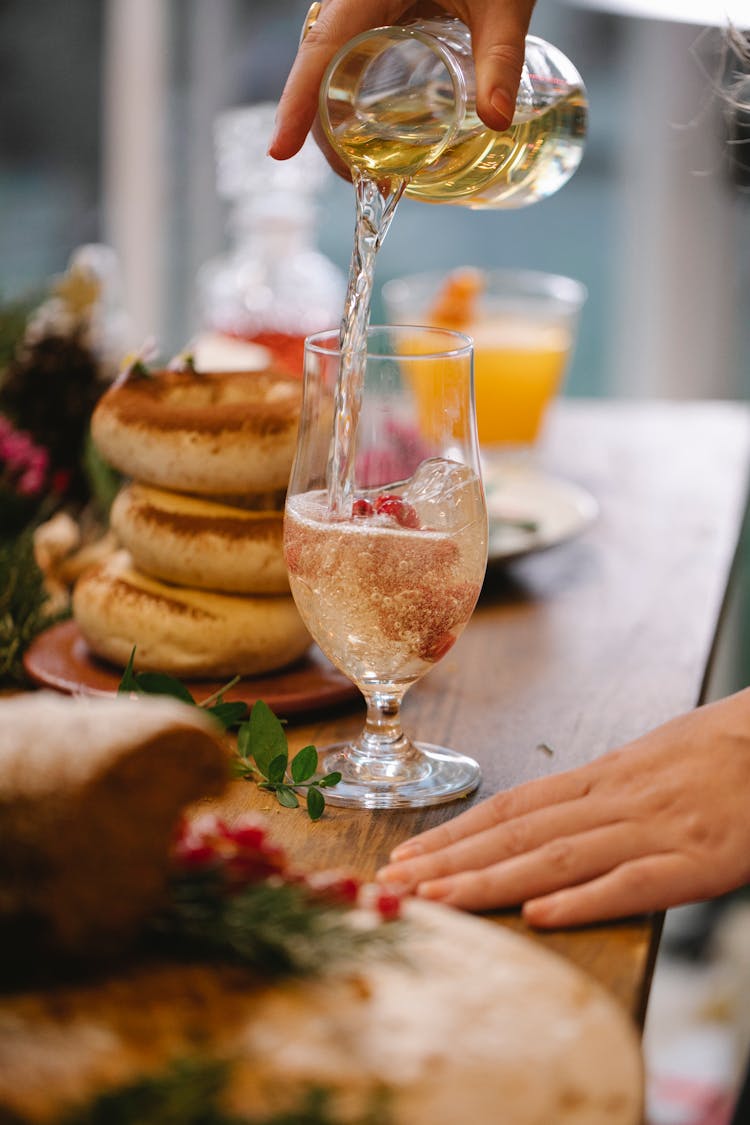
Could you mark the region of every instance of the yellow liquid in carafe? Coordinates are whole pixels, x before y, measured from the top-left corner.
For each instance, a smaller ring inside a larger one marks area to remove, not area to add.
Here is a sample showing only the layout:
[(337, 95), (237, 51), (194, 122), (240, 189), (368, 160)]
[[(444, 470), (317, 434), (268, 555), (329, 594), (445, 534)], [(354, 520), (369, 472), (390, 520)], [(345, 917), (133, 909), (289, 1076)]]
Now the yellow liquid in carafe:
[(441, 140), (436, 135), (434, 118), (429, 112), (419, 115), (408, 98), (379, 100), (376, 117), (363, 115), (356, 123), (334, 129), (336, 145), (343, 159), (352, 167), (378, 180), (397, 179), (406, 180), (405, 194), (425, 202), (462, 204), (475, 209), (523, 206), (554, 193), (567, 180), (578, 163), (586, 132), (587, 102), (582, 88), (573, 88), (548, 106), (499, 134), (487, 128), (477, 116), (465, 122), (457, 139), (440, 151)]

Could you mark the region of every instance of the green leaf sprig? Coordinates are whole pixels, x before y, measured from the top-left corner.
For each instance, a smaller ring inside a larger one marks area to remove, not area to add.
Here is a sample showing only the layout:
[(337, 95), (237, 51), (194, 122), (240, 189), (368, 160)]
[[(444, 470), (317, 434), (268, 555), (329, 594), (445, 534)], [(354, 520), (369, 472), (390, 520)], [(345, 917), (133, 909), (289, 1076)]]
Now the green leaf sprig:
[(127, 367), (125, 371), (125, 378), (131, 378), (152, 379), (155, 377), (142, 358), (136, 358)]
[(236, 676), (217, 691), (199, 703), (186, 686), (178, 679), (165, 673), (147, 672), (134, 672), (135, 646), (131, 652), (129, 659), (117, 689), (119, 694), (146, 694), (165, 695), (201, 708), (218, 720), (225, 729), (230, 730), (237, 726), (247, 718), (249, 711), (248, 705), (241, 701), (227, 702), (223, 698), (225, 693), (239, 681), (240, 677)]
[(236, 776), (256, 780), (260, 788), (274, 793), (279, 804), (288, 808), (297, 808), (300, 803), (300, 790), (306, 791), (305, 801), (308, 814), (313, 822), (321, 818), (325, 808), (325, 798), (322, 790), (335, 786), (341, 779), (341, 774), (336, 771), (317, 778), (318, 752), (313, 745), (304, 746), (290, 761), (287, 737), (282, 724), (267, 704), (260, 700), (254, 704), (248, 721), (240, 726), (237, 739), (238, 759), (235, 765)]
[(237, 758), (234, 764), (234, 776), (255, 781), (261, 789), (272, 792), (283, 807), (296, 809), (300, 804), (299, 790), (305, 791), (305, 805), (310, 819), (317, 822), (325, 811), (324, 789), (334, 787), (341, 779), (341, 774), (336, 771), (317, 778), (318, 752), (312, 744), (303, 748), (289, 761), (288, 741), (282, 724), (267, 704), (259, 699), (250, 711), (244, 702), (226, 702), (222, 696), (241, 678), (236, 677), (206, 699), (199, 703), (181, 680), (167, 674), (134, 671), (135, 651), (134, 646), (118, 687), (118, 694), (149, 694), (166, 695), (199, 707), (211, 714), (228, 730), (237, 729)]
[[(99, 1094), (87, 1104), (73, 1107), (65, 1113), (59, 1125), (205, 1125), (343, 1125), (342, 1118), (334, 1111), (332, 1094), (324, 1087), (315, 1085), (301, 1091), (299, 1103), (288, 1109), (252, 1117), (228, 1111), (223, 1105), (235, 1062), (207, 1057), (180, 1057), (162, 1071), (134, 1079)], [(371, 1105), (355, 1121), (347, 1114), (348, 1125), (387, 1125), (392, 1119), (387, 1090), (376, 1088), (371, 1095)]]

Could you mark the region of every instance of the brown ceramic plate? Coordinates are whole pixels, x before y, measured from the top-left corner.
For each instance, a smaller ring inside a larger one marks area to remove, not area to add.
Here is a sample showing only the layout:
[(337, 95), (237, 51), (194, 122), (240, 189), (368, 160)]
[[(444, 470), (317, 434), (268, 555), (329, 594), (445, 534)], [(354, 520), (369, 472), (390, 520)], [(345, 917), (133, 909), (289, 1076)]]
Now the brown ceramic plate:
[[(225, 693), (225, 700), (246, 702), (250, 706), (260, 698), (281, 717), (314, 712), (362, 698), (358, 689), (326, 659), (315, 645), (305, 657), (287, 669), (260, 677), (243, 679)], [(102, 661), (91, 653), (75, 621), (69, 620), (53, 626), (38, 636), (28, 648), (24, 658), (25, 671), (35, 683), (68, 694), (78, 693), (101, 696), (116, 693), (122, 675), (121, 670)], [(197, 701), (206, 698), (223, 686), (220, 681), (186, 680), (187, 686)]]

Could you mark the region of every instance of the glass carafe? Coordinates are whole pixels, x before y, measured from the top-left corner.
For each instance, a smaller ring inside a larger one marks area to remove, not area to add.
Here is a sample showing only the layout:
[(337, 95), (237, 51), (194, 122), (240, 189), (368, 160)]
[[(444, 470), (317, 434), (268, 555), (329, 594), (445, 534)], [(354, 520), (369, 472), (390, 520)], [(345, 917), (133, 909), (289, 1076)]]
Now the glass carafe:
[(587, 102), (582, 78), (560, 50), (533, 35), (526, 38), (526, 57), (513, 120), (506, 132), (494, 132), (481, 121), (476, 110), (476, 86), (470, 31), (461, 21), (448, 16), (366, 31), (347, 43), (332, 60), (321, 84), (319, 109), (322, 125), (332, 147), (350, 168), (380, 180), (406, 180), (406, 195), (428, 202), (461, 204), (476, 209), (522, 207), (552, 194), (565, 184), (581, 162), (586, 132)]

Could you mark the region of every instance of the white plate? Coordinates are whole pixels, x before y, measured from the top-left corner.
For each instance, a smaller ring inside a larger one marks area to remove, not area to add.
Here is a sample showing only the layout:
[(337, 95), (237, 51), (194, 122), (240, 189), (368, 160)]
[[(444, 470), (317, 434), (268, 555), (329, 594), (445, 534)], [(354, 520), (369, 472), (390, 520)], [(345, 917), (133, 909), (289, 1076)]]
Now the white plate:
[(506, 561), (559, 544), (583, 532), (598, 517), (599, 507), (593, 496), (580, 486), (547, 473), (528, 459), (500, 458), (482, 464), (489, 519), (489, 562)]
[(193, 339), (188, 350), (192, 354), (194, 363), (198, 371), (218, 372), (222, 371), (263, 370), (268, 366), (272, 358), (269, 350), (251, 342), (233, 338), (218, 332), (203, 332)]

